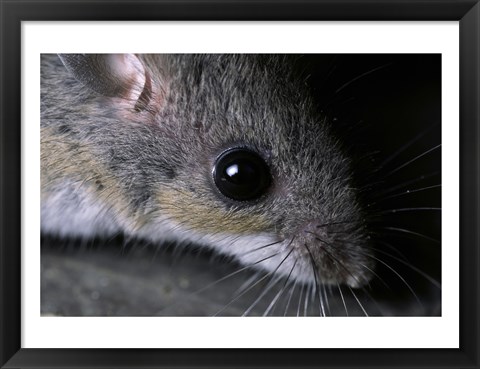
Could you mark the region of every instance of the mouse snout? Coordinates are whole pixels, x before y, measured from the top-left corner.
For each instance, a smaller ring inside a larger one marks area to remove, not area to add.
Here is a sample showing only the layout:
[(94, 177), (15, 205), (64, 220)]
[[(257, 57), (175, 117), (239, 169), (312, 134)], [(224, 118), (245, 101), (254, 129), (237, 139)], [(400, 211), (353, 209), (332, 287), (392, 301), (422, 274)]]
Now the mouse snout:
[(345, 284), (351, 287), (362, 287), (371, 279), (375, 262), (366, 242), (365, 231), (358, 223), (347, 221), (333, 221), (311, 220), (300, 225), (292, 238), (292, 245), (311, 271), (314, 280), (322, 284)]
[(349, 237), (338, 237), (339, 235), (348, 236), (352, 236), (358, 227), (354, 227), (353, 225), (349, 225), (348, 222), (332, 221), (311, 220), (301, 225), (298, 229), (296, 236), (299, 240), (307, 243), (308, 244), (313, 244), (318, 248), (323, 248), (328, 247), (335, 248), (339, 247), (338, 242)]
[(292, 238), (292, 242), (299, 251), (307, 257), (313, 262), (313, 257), (320, 252), (325, 252), (325, 248), (331, 247), (330, 245), (330, 241), (325, 233), (326, 227), (319, 221), (310, 221), (299, 226), (297, 230)]

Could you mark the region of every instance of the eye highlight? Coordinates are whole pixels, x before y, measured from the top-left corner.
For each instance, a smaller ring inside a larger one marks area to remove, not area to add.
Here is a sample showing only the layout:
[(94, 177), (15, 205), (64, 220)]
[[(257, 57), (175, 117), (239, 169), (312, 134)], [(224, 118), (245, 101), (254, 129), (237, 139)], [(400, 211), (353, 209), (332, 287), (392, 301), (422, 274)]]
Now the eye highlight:
[(225, 196), (233, 200), (240, 201), (245, 201), (254, 200), (262, 196), (268, 189), (272, 181), (269, 167), (259, 155), (253, 151), (245, 148), (234, 148), (226, 151), (217, 157), (212, 171), (214, 182), (219, 191)]

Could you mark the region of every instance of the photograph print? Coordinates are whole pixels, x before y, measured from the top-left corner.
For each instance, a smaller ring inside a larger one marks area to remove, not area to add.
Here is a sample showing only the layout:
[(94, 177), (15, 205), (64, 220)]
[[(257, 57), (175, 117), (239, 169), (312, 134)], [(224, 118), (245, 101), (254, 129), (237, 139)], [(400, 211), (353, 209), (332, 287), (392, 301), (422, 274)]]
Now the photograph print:
[(359, 316), (441, 316), (441, 54), (41, 54), (41, 316)]

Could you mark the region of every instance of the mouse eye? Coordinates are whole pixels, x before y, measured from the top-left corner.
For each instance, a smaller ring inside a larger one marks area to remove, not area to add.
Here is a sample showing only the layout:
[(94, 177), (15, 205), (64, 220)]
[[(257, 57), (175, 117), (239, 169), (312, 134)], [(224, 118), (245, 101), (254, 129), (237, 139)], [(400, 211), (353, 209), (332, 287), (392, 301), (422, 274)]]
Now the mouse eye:
[(216, 160), (213, 170), (213, 178), (216, 186), (222, 194), (231, 199), (239, 201), (244, 201), (257, 199), (265, 193), (271, 182), (271, 177), (269, 169), (266, 163), (259, 155), (252, 151), (244, 148), (235, 148), (223, 152)]

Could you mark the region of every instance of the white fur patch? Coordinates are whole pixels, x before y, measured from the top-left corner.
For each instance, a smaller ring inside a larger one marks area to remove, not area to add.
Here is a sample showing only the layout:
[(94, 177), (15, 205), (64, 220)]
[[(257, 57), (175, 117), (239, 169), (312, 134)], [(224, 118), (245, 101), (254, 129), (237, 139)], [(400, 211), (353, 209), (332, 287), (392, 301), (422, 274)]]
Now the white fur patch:
[(57, 190), (49, 196), (43, 196), (41, 204), (41, 228), (43, 232), (63, 237), (79, 237), (92, 238), (98, 236), (110, 236), (119, 232), (120, 228), (112, 211), (103, 206), (87, 192), (71, 182), (65, 181), (61, 190)]
[(82, 237), (87, 238), (112, 236), (121, 232), (127, 232), (131, 236), (147, 239), (160, 245), (166, 241), (172, 241), (182, 244), (192, 243), (209, 247), (220, 253), (234, 257), (244, 265), (259, 270), (264, 270), (273, 274), (286, 276), (291, 273), (296, 279), (305, 281), (311, 279), (312, 273), (307, 262), (301, 259), (295, 260), (300, 257), (290, 245), (288, 240), (283, 240), (276, 235), (264, 233), (247, 236), (223, 233), (212, 235), (203, 234), (176, 223), (167, 218), (155, 220), (139, 229), (134, 226), (129, 227), (128, 219), (122, 219), (112, 210), (103, 205), (90, 194), (71, 183), (65, 182), (60, 191), (56, 191), (50, 196), (42, 199), (41, 212), (41, 220), (42, 232), (63, 237)]
[(310, 280), (313, 276), (310, 264), (306, 262), (302, 259), (296, 260), (299, 256), (291, 246), (289, 240), (282, 240), (278, 235), (274, 234), (263, 233), (247, 236), (223, 233), (212, 235), (205, 235), (193, 230), (189, 230), (173, 222), (169, 219), (157, 220), (154, 225), (150, 225), (142, 229), (137, 235), (155, 242), (165, 240), (177, 242), (181, 244), (190, 243), (207, 246), (220, 253), (235, 257), (239, 261), (246, 266), (250, 266), (254, 269), (261, 269), (276, 275), (281, 275), (286, 276), (291, 273), (295, 278), (304, 281)]

